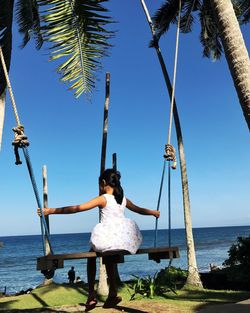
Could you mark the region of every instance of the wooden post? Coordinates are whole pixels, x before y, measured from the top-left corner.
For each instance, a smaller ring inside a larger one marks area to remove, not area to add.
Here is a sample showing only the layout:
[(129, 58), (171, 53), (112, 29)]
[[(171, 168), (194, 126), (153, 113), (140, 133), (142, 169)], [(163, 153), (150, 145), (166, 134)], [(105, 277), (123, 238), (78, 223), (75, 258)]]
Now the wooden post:
[(117, 170), (117, 157), (116, 153), (113, 153), (112, 158), (112, 167), (116, 172)]
[(101, 161), (100, 174), (102, 174), (105, 169), (106, 157), (107, 138), (108, 130), (108, 113), (110, 97), (110, 73), (106, 73), (106, 77), (105, 96), (104, 112), (103, 127), (103, 135), (102, 142)]
[(3, 131), (4, 122), (5, 110), (6, 93), (6, 90), (5, 90), (0, 97), (0, 152), (1, 150), (2, 143)]
[[(118, 269), (118, 264), (116, 263), (114, 264), (114, 268), (116, 279), (116, 281), (117, 285), (121, 286), (122, 285), (122, 281), (121, 281)], [(113, 153), (112, 156), (112, 167), (116, 172), (117, 170), (117, 157), (116, 153)]]
[[(47, 168), (45, 164), (42, 169), (43, 181), (43, 206), (44, 208), (48, 208), (48, 192), (47, 175)], [(51, 254), (51, 252), (47, 237), (45, 234), (45, 254), (47, 255)], [(48, 230), (50, 233), (49, 224), (49, 216), (45, 216), (45, 220), (47, 225)]]
[[(103, 126), (102, 149), (101, 152), (101, 156), (100, 175), (101, 175), (105, 169), (106, 157), (107, 138), (108, 132), (108, 112), (110, 96), (110, 73), (106, 73), (105, 95), (104, 113)], [(105, 266), (104, 266), (102, 258), (100, 258), (99, 280), (99, 282), (97, 290), (98, 294), (102, 296), (106, 296), (108, 295), (108, 291), (107, 276)], [(100, 219), (100, 209), (99, 211), (99, 221)]]
[[(43, 208), (48, 208), (48, 193), (47, 174), (47, 168), (45, 164), (42, 169), (43, 183)], [(45, 254), (46, 256), (51, 254), (51, 251), (48, 239), (46, 235), (45, 236)], [(45, 216), (45, 220), (47, 225), (48, 232), (50, 233), (49, 222), (49, 216)], [(52, 278), (50, 279), (45, 278), (44, 281), (44, 285), (50, 284), (53, 280)]]

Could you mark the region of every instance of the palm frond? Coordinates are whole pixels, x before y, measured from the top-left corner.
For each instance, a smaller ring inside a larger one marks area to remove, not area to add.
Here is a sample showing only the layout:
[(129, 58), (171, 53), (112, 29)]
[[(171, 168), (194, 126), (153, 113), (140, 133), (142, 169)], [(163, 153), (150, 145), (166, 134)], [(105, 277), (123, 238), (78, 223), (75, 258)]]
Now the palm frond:
[[(0, 0), (0, 9), (1, 7), (0, 14), (0, 45), (2, 49), (7, 69), (9, 72), (11, 58), (12, 42), (12, 32), (13, 12), (14, 0)], [(0, 61), (0, 95), (3, 93), (6, 87), (6, 81), (2, 66), (2, 64)]]
[(179, 9), (179, 0), (168, 0), (157, 10), (152, 19), (155, 27), (157, 40), (158, 39), (159, 40), (162, 35), (166, 32), (167, 32), (169, 28), (171, 23), (176, 23)]
[(194, 20), (194, 18), (192, 14), (195, 11), (199, 10), (201, 7), (201, 5), (200, 0), (187, 0), (182, 2), (182, 11), (181, 22), (180, 29), (181, 27), (181, 32), (186, 33), (190, 32), (192, 31), (192, 27)]
[(211, 57), (212, 59), (216, 60), (220, 58), (223, 51), (223, 49), (219, 34), (219, 31), (216, 24), (211, 5), (209, 0), (204, 0), (203, 4), (200, 10), (199, 14), (201, 26), (200, 40), (203, 46), (203, 56), (207, 57)]
[(51, 60), (63, 59), (63, 62), (57, 69), (62, 81), (71, 83), (70, 89), (75, 89), (75, 96), (78, 97), (83, 93), (91, 93), (95, 85), (96, 77), (96, 73), (100, 68), (100, 59), (107, 54), (107, 49), (111, 45), (107, 42), (114, 33), (107, 30), (106, 26), (113, 21), (104, 13), (109, 12), (100, 4), (106, 0), (67, 0), (63, 1), (59, 0), (38, 0), (39, 5), (45, 5), (45, 11), (41, 13), (43, 18), (43, 25), (42, 29), (44, 40), (52, 44), (50, 48), (51, 52)]
[(43, 40), (40, 29), (40, 18), (38, 8), (37, 1), (33, 0), (18, 0), (16, 6), (16, 14), (17, 22), (19, 26), (19, 32), (23, 34), (23, 42), (21, 45), (22, 49), (28, 43), (31, 37), (33, 37), (36, 43), (36, 49), (40, 49), (43, 43)]
[(250, 0), (235, 0), (231, 3), (233, 3), (234, 9), (237, 13), (237, 16), (240, 23), (243, 24), (248, 23), (250, 20)]
[[(179, 0), (167, 0), (157, 11), (153, 17), (153, 21), (156, 29), (156, 36), (158, 41), (162, 35), (167, 32), (169, 28), (171, 23), (176, 23), (178, 15), (179, 9)], [(192, 31), (192, 25), (194, 21), (193, 12), (199, 10), (201, 6), (201, 0), (182, 0), (182, 8), (180, 28), (181, 32), (186, 33)]]

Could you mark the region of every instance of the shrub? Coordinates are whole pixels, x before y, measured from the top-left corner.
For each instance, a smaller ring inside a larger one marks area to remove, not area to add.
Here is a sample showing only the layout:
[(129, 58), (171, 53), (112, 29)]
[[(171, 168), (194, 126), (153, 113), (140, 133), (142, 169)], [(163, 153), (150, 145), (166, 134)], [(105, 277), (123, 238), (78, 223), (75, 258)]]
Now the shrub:
[(187, 270), (182, 270), (181, 268), (177, 268), (172, 266), (171, 267), (167, 267), (159, 272), (156, 279), (159, 284), (164, 285), (171, 286), (171, 288), (178, 289), (184, 286), (185, 283), (187, 278), (188, 273)]
[(223, 265), (228, 266), (242, 265), (246, 266), (250, 266), (250, 236), (248, 237), (238, 237), (237, 239), (237, 243), (232, 245), (228, 251), (229, 257), (223, 264)]
[[(127, 284), (129, 288), (130, 296), (131, 296), (130, 300), (134, 300), (137, 294), (143, 297), (153, 298), (155, 296), (161, 296), (165, 293), (172, 291), (172, 292), (176, 293), (177, 287), (182, 287), (186, 281), (187, 275), (187, 271), (181, 270), (180, 268), (169, 267), (162, 269), (159, 273), (157, 272), (152, 276), (147, 276), (142, 278), (133, 274), (134, 280)], [(132, 288), (132, 293), (131, 291)]]
[(240, 289), (245, 289), (249, 290), (250, 286), (250, 237), (237, 237), (237, 243), (232, 245), (228, 251), (229, 257), (223, 264), (225, 267), (223, 271), (227, 276), (229, 281), (236, 282)]

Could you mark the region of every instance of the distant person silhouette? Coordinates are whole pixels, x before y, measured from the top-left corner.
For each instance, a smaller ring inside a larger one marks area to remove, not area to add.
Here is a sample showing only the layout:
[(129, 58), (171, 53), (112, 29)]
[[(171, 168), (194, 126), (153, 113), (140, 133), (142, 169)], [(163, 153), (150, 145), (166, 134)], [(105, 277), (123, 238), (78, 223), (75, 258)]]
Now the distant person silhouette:
[(75, 271), (73, 265), (70, 270), (68, 272), (68, 279), (70, 284), (73, 284), (75, 279)]

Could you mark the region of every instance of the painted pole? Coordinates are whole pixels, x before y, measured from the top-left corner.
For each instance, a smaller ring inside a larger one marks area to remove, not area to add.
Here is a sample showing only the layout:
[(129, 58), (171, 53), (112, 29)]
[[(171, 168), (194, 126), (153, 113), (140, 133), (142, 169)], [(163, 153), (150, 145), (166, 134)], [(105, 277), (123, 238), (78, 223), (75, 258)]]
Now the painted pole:
[[(45, 164), (42, 169), (43, 183), (43, 208), (48, 208), (48, 192), (47, 175), (47, 168)], [(47, 255), (51, 254), (51, 251), (47, 236), (46, 237), (46, 233), (45, 236), (45, 255)], [(45, 216), (45, 221), (47, 225), (48, 232), (50, 233), (49, 222), (49, 216)]]
[(117, 157), (116, 153), (113, 153), (112, 158), (112, 167), (116, 172), (117, 170)]
[[(43, 208), (48, 208), (48, 192), (47, 173), (47, 168), (45, 164), (42, 168), (43, 186)], [(47, 235), (45, 233), (45, 254), (46, 256), (52, 254), (52, 253)], [(50, 279), (45, 277), (44, 280), (43, 284), (46, 285), (51, 284), (49, 283), (53, 282), (53, 277), (51, 278)], [(49, 220), (49, 216), (45, 216), (45, 222), (47, 226), (48, 232), (49, 233), (50, 233)]]

